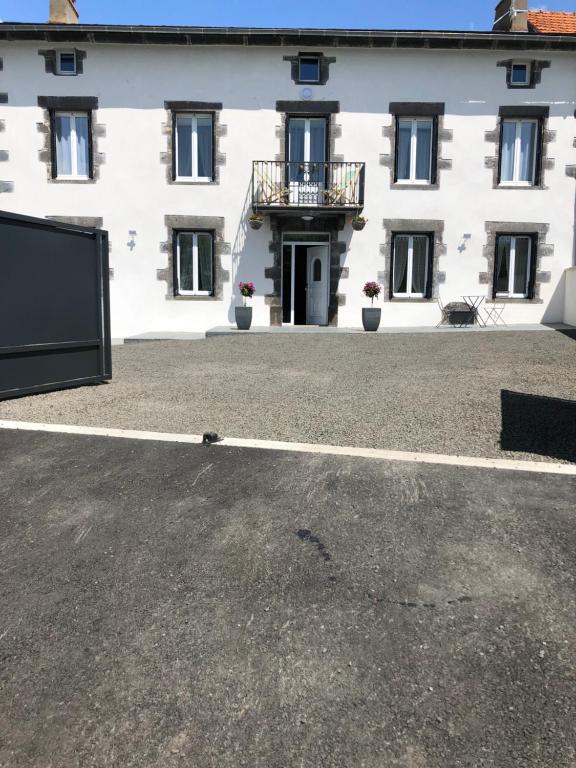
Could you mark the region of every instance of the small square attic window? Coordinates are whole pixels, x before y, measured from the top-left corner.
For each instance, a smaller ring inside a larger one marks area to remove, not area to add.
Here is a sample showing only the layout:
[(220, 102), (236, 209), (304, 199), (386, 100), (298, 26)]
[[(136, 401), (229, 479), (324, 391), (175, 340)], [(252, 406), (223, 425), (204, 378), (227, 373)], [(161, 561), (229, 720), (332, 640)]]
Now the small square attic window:
[(511, 69), (510, 82), (512, 86), (526, 86), (530, 84), (531, 70), (530, 64), (526, 62), (513, 62)]
[(76, 53), (72, 51), (70, 52), (57, 52), (57, 74), (62, 75), (77, 75), (76, 60)]
[(299, 62), (299, 79), (301, 82), (318, 83), (320, 79), (320, 61), (318, 57), (300, 57)]

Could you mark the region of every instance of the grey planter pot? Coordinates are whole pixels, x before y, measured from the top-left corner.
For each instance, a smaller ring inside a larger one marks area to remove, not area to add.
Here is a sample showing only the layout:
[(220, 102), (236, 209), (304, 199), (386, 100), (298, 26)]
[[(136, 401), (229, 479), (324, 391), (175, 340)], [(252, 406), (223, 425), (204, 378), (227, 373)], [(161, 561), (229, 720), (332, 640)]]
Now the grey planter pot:
[(235, 307), (235, 317), (238, 330), (249, 330), (251, 326), (252, 320), (252, 307)]
[(362, 319), (364, 330), (373, 332), (377, 331), (381, 320), (381, 308), (362, 308)]
[(351, 223), (352, 227), (355, 231), (360, 231), (364, 229), (366, 221), (358, 221), (353, 219)]
[(249, 223), (250, 227), (254, 230), (259, 230), (263, 225), (263, 220), (255, 219), (249, 219)]

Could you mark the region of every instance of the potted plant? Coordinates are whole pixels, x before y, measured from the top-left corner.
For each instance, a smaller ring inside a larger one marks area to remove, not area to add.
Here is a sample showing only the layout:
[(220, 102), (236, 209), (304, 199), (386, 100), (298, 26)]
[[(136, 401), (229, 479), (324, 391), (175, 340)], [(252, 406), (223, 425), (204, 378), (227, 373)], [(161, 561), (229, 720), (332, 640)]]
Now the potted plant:
[(363, 288), (364, 295), (371, 300), (371, 308), (362, 308), (362, 318), (363, 326), (365, 331), (377, 331), (381, 320), (381, 308), (373, 308), (373, 302), (375, 298), (377, 299), (381, 292), (382, 286), (376, 282), (370, 281), (365, 284)]
[(357, 215), (352, 218), (351, 224), (352, 228), (356, 231), (362, 231), (368, 221), (363, 216)]
[(264, 222), (264, 218), (262, 214), (258, 212), (253, 212), (249, 218), (249, 224), (252, 229), (258, 230), (262, 227)]
[(240, 282), (239, 285), (240, 292), (243, 297), (243, 307), (235, 307), (235, 317), (238, 330), (249, 330), (252, 322), (252, 307), (248, 307), (246, 304), (246, 300), (252, 298), (256, 290), (253, 282)]

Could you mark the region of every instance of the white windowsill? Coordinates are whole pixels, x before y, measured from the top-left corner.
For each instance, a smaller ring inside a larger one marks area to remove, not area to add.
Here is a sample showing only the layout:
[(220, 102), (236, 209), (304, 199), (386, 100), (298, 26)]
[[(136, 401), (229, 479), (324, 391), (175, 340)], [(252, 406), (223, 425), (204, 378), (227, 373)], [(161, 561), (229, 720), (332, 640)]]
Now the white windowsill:
[(208, 177), (194, 177), (176, 177), (175, 182), (188, 183), (192, 182), (197, 183), (210, 183), (214, 180)]

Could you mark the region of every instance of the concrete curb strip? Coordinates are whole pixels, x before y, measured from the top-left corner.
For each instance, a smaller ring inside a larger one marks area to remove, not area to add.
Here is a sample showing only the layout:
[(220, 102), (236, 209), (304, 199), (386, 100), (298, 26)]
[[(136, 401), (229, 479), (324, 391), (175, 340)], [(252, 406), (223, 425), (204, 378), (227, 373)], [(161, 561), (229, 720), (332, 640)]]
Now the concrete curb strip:
[[(387, 461), (432, 464), (537, 473), (576, 476), (576, 465), (547, 462), (540, 462), (411, 452), (355, 447), (237, 438), (225, 438), (220, 442), (210, 446), (212, 450), (221, 446), (315, 454), (343, 456)], [(81, 435), (191, 444), (202, 444), (202, 436), (182, 433), (168, 433), (145, 431), (17, 421), (0, 420), (0, 429), (34, 431)]]

